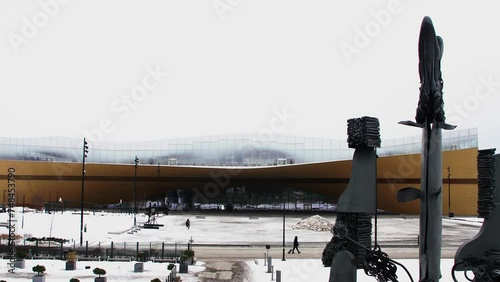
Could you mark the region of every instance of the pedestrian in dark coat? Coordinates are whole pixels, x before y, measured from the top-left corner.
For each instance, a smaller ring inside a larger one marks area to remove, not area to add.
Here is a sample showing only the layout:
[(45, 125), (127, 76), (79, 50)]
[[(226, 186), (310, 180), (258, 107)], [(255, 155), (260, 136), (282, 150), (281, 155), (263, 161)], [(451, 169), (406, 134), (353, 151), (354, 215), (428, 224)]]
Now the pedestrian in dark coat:
[(293, 254), (296, 249), (299, 254), (300, 254), (300, 252), (298, 248), (299, 245), (298, 240), (298, 236), (295, 236), (293, 246), (292, 252)]
[(190, 229), (190, 221), (191, 220), (187, 219), (185, 224), (188, 229)]

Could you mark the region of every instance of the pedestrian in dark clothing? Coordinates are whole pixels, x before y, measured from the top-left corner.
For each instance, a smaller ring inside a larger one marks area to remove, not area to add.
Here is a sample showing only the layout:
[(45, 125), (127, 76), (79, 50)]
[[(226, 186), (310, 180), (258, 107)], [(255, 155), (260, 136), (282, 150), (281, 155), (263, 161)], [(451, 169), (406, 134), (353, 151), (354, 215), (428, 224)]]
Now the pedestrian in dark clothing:
[(190, 229), (190, 221), (191, 220), (187, 219), (185, 224), (188, 229)]
[(293, 254), (296, 249), (299, 254), (300, 254), (300, 252), (298, 248), (299, 245), (298, 240), (298, 236), (295, 236), (293, 246), (292, 252)]

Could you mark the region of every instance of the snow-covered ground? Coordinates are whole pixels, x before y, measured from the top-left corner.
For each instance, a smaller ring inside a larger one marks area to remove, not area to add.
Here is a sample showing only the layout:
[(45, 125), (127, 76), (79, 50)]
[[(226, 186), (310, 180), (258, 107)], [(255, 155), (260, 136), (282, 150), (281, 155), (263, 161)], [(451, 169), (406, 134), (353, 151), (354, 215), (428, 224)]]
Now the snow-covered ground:
[[(291, 282), (314, 281), (328, 281), (329, 277), (330, 269), (323, 267), (320, 260), (310, 259), (291, 259), (284, 261), (278, 259), (273, 262), (274, 270), (281, 270), (281, 281)], [(263, 266), (263, 262), (261, 259), (256, 265), (254, 261), (247, 261), (247, 263), (250, 267), (253, 276), (251, 281), (271, 281), (271, 273), (267, 273), (267, 266)], [(399, 259), (397, 261), (405, 266), (411, 274), (414, 281), (418, 281), (418, 259)], [(450, 271), (454, 263), (453, 259), (443, 259), (441, 263), (442, 275), (441, 282), (453, 282), (452, 276)], [(375, 278), (366, 275), (363, 270), (357, 270), (357, 281), (362, 282), (376, 282)], [(398, 267), (397, 274), (399, 282), (411, 281), (407, 274), (402, 268)], [(463, 272), (455, 274), (458, 281), (468, 281), (463, 278)], [(275, 274), (274, 275), (274, 279), (276, 279)]]
[[(133, 228), (134, 214), (109, 213), (100, 211), (95, 213), (86, 212), (84, 216), (86, 227), (84, 234), (84, 241), (88, 241), (90, 246), (108, 246), (112, 241), (118, 246), (124, 242), (132, 246), (137, 242), (158, 242), (186, 244), (193, 239), (195, 252), (197, 244), (243, 244), (261, 246), (268, 244), (279, 245), (283, 239), (283, 215), (228, 213), (224, 212), (201, 214), (171, 214), (158, 217), (156, 222), (165, 226), (157, 230), (151, 229), (142, 229), (131, 234), (127, 232)], [(96, 266), (106, 269), (108, 281), (149, 281), (157, 277), (164, 281), (169, 272), (166, 263), (145, 262), (144, 273), (133, 273), (133, 262), (89, 262), (79, 261), (75, 271), (64, 271), (64, 261), (54, 260), (26, 260), (26, 270), (17, 270), (15, 275), (7, 274), (7, 259), (0, 262), (0, 277), (7, 281), (25, 281), (34, 275), (30, 268), (38, 263), (47, 267), (46, 276), (47, 282), (69, 281), (73, 276), (83, 281), (93, 281), (94, 275), (91, 270)], [(30, 210), (22, 214), (18, 208), (16, 215), (16, 233), (24, 237), (52, 237), (68, 239), (67, 247), (78, 246), (80, 235), (80, 211), (70, 211), (49, 214)], [(328, 281), (329, 269), (322, 266), (320, 257), (309, 257), (301, 253), (301, 258), (289, 256), (285, 262), (278, 258), (273, 261), (274, 269), (282, 271), (282, 281)], [(414, 250), (418, 233), (418, 217), (380, 216), (378, 220), (378, 239), (381, 244), (410, 245)], [(301, 247), (322, 249), (332, 236), (329, 231), (315, 231), (306, 229), (297, 229), (298, 223), (315, 214), (296, 214), (292, 213), (285, 216), (285, 229), (287, 245), (293, 241), (294, 236), (299, 236)], [(443, 219), (443, 245), (453, 249), (477, 234), (482, 223), (482, 218), (465, 218)], [(271, 281), (271, 275), (264, 264), (262, 256), (242, 259), (248, 273), (247, 281)], [(203, 257), (198, 257), (198, 262), (189, 268), (190, 273), (181, 275), (184, 281), (204, 281), (196, 276), (207, 270), (204, 264), (213, 261), (213, 256), (205, 262)], [(418, 281), (418, 259), (399, 259), (408, 269)], [(443, 273), (443, 281), (451, 281), (450, 271), (453, 263), (453, 259), (443, 259), (442, 269)], [(358, 281), (376, 281), (367, 276), (361, 270), (358, 275)], [(136, 216), (138, 224), (143, 224), (147, 219), (147, 215), (140, 214)], [(0, 223), (6, 223), (9, 215), (3, 212), (0, 216)], [(402, 281), (408, 281), (402, 269), (397, 272)], [(335, 222), (335, 214), (323, 216), (328, 221)], [(231, 259), (224, 258), (223, 252), (217, 260), (235, 262)], [(186, 228), (185, 222), (189, 218), (191, 222), (190, 230)], [(21, 239), (16, 243), (21, 245), (30, 243)], [(324, 221), (310, 219), (308, 224)]]
[[(134, 262), (78, 262), (77, 270), (71, 271), (64, 271), (65, 262), (58, 260), (26, 260), (26, 269), (16, 269), (16, 274), (7, 274), (7, 260), (0, 260), (0, 277), (5, 280), (10, 282), (21, 281), (29, 281), (34, 275), (31, 268), (38, 264), (44, 265), (47, 269), (46, 276), (46, 282), (66, 282), (73, 278), (78, 278), (81, 282), (88, 281), (92, 281), (97, 276), (91, 271), (96, 267), (104, 268), (107, 272), (106, 277), (109, 282), (116, 281), (150, 281), (155, 278), (159, 278), (164, 282), (169, 272), (166, 268), (167, 264), (147, 262), (144, 265), (144, 272), (140, 273), (133, 273)], [(272, 274), (267, 272), (267, 268), (262, 260), (249, 260), (245, 261), (249, 268), (252, 276), (240, 281), (252, 281), (257, 282), (270, 281), (273, 275), (276, 280), (276, 270), (281, 271), (281, 281), (291, 282), (312, 281), (328, 281), (330, 269), (322, 266), (320, 260), (316, 259), (289, 259), (285, 261), (278, 259), (273, 260), (273, 268), (275, 272)], [(179, 274), (184, 282), (203, 281), (195, 275), (203, 270), (205, 263), (201, 262), (193, 266), (189, 266), (189, 274)], [(401, 259), (397, 261), (405, 266), (413, 277), (413, 281), (418, 281), (418, 259)], [(453, 265), (453, 259), (442, 259), (442, 282), (453, 282), (450, 271)], [(376, 281), (375, 278), (367, 276), (362, 270), (358, 270), (358, 281)], [(399, 267), (397, 273), (400, 282), (410, 281), (405, 271)], [(463, 273), (457, 273), (457, 278), (461, 281), (466, 281), (463, 277)], [(85, 270), (85, 266), (91, 267)]]

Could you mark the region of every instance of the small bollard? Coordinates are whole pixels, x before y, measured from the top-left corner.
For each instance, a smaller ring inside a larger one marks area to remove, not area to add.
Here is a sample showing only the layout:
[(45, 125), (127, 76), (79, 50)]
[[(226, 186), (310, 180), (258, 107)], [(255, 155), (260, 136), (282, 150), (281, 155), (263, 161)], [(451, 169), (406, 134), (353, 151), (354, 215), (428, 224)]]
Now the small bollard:
[(271, 270), (272, 268), (271, 275), (272, 273), (271, 280), (272, 282), (274, 279), (274, 268), (272, 265)]
[(276, 270), (276, 282), (281, 282), (281, 271), (280, 270)]
[[(267, 251), (267, 256), (265, 253), (265, 261), (268, 256), (269, 258), (269, 255), (270, 245), (269, 244), (265, 246)], [(265, 267), (266, 263), (264, 260), (264, 265)]]
[(268, 269), (267, 273), (271, 273), (272, 271), (272, 257), (268, 256), (267, 259), (268, 260), (267, 263)]
[(144, 263), (142, 262), (138, 262), (134, 264), (134, 271), (135, 273), (140, 272), (144, 272)]

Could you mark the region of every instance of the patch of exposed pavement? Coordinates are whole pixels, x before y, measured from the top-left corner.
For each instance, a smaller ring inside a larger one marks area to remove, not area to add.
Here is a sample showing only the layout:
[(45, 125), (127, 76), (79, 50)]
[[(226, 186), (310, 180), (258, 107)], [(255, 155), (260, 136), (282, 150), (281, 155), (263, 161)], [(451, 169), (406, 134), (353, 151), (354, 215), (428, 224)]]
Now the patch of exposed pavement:
[(251, 272), (248, 266), (245, 262), (239, 261), (232, 262), (222, 261), (212, 261), (205, 264), (205, 270), (197, 274), (197, 277), (201, 279), (201, 281), (205, 282), (220, 281), (251, 281)]

